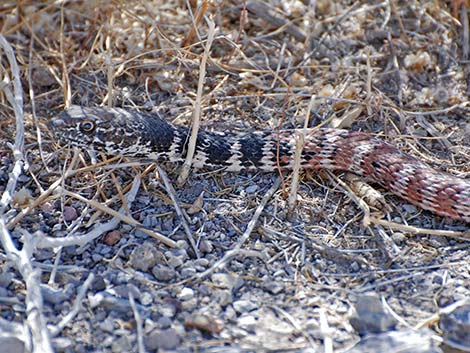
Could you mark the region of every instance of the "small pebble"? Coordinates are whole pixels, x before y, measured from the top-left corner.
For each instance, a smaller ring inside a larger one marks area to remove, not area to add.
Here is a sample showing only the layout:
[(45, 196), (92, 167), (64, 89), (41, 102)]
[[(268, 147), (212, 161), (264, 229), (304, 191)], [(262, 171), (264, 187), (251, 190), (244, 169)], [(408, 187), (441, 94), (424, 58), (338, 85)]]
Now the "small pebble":
[(258, 306), (257, 304), (250, 301), (241, 299), (242, 300), (240, 300), (233, 302), (233, 307), (237, 313), (246, 313), (256, 309)]
[(106, 283), (104, 279), (101, 275), (96, 275), (93, 281), (91, 286), (92, 290), (97, 291), (101, 291), (105, 289), (106, 287)]
[(350, 318), (350, 322), (353, 327), (360, 335), (364, 335), (368, 333), (374, 333), (385, 332), (393, 329), (397, 324), (397, 320), (393, 317), (389, 311), (382, 303), (377, 295), (373, 294), (363, 294), (358, 297), (355, 307), (355, 314)]
[(4, 333), (0, 338), (0, 345), (2, 352), (15, 353), (20, 353), (27, 352), (29, 348), (27, 350), (25, 344), (21, 339), (20, 339), (12, 334)]
[(100, 254), (96, 253), (92, 253), (91, 255), (92, 261), (96, 263), (100, 262), (103, 258), (104, 257)]
[(200, 243), (199, 248), (200, 252), (204, 254), (211, 253), (213, 250), (213, 246), (211, 241), (207, 240), (202, 240)]
[(122, 298), (129, 298), (129, 293), (133, 293), (132, 294), (136, 300), (140, 299), (140, 292), (139, 288), (134, 285), (130, 283), (126, 284), (119, 285), (113, 288), (113, 292), (118, 296)]
[(45, 66), (37, 66), (39, 67), (33, 69), (32, 72), (32, 82), (34, 82), (36, 86), (37, 85), (42, 87), (46, 87), (51, 86), (57, 83), (54, 76), (49, 69)]
[(4, 271), (0, 272), (0, 287), (4, 287), (4, 288), (8, 287), (13, 280), (14, 277), (12, 273), (8, 271)]
[(180, 338), (175, 329), (160, 330), (157, 329), (150, 332), (144, 339), (146, 348), (150, 351), (163, 350), (173, 350), (177, 348), (180, 344)]
[(109, 246), (112, 246), (118, 243), (121, 239), (121, 232), (117, 230), (114, 230), (109, 232), (104, 236), (103, 241), (103, 242)]
[(74, 207), (70, 206), (64, 206), (63, 211), (63, 215), (64, 219), (66, 222), (70, 222), (76, 220), (78, 217), (78, 213), (76, 209)]
[(158, 263), (164, 263), (164, 255), (156, 249), (152, 242), (147, 241), (142, 244), (135, 247), (131, 252), (129, 262), (132, 267), (136, 270), (147, 272), (151, 268), (152, 268)]
[(215, 292), (213, 297), (217, 303), (223, 307), (225, 307), (233, 302), (233, 298), (231, 292), (227, 290), (219, 290)]
[(278, 294), (284, 290), (284, 285), (282, 282), (278, 281), (267, 281), (263, 283), (263, 287), (264, 289), (272, 294)]
[(245, 190), (247, 194), (254, 194), (258, 189), (258, 185), (254, 184), (249, 186), (245, 189)]
[(183, 265), (184, 263), (183, 259), (180, 257), (174, 256), (170, 256), (167, 261), (168, 265), (172, 267), (173, 268), (177, 268)]
[(168, 317), (166, 316), (162, 316), (158, 318), (157, 323), (161, 329), (165, 329), (170, 328), (172, 324), (172, 320)]
[(237, 284), (240, 280), (240, 278), (236, 275), (224, 273), (214, 273), (211, 277), (212, 282), (219, 288), (232, 290)]
[(193, 276), (197, 273), (196, 269), (188, 267), (189, 268), (183, 268), (181, 271), (181, 276), (184, 278), (188, 278)]
[(351, 271), (356, 272), (358, 272), (360, 269), (361, 268), (358, 262), (354, 261), (355, 262), (352, 262), (350, 266), (351, 270)]
[(43, 297), (43, 299), (47, 302), (54, 304), (58, 304), (63, 302), (67, 300), (69, 298), (68, 297), (64, 291), (56, 289), (44, 284), (41, 284), (41, 290)]
[(115, 353), (127, 352), (131, 352), (133, 347), (133, 342), (132, 344), (130, 335), (123, 335), (112, 341), (111, 350), (111, 351)]
[(194, 296), (194, 290), (188, 287), (184, 287), (181, 291), (178, 297), (180, 300), (185, 301), (192, 299)]
[(407, 239), (406, 235), (400, 232), (394, 232), (391, 236), (392, 239), (394, 243), (399, 244), (403, 243)]
[(403, 204), (403, 208), (407, 213), (414, 214), (417, 212), (417, 207), (411, 204)]
[(205, 268), (209, 266), (210, 262), (205, 258), (202, 258), (194, 260), (194, 264), (197, 266), (201, 266)]
[(257, 323), (256, 319), (252, 316), (248, 315), (242, 315), (238, 320), (238, 325), (243, 329), (251, 333), (254, 333), (256, 328), (256, 323)]
[(190, 312), (198, 308), (199, 303), (198, 299), (194, 298), (184, 301), (181, 302), (181, 310), (185, 312)]
[(197, 329), (200, 331), (212, 334), (216, 333), (220, 333), (223, 328), (223, 324), (220, 320), (208, 316), (203, 314), (193, 314), (195, 315), (188, 316), (185, 320), (184, 325), (186, 329)]
[(159, 264), (152, 268), (152, 273), (155, 277), (158, 280), (166, 282), (176, 278), (177, 274), (176, 272), (173, 268)]
[(41, 211), (50, 213), (54, 211), (55, 208), (53, 203), (49, 202), (44, 202), (40, 207)]
[(0, 286), (0, 297), (6, 297), (10, 294), (9, 293), (7, 289)]
[(159, 310), (164, 317), (173, 318), (176, 314), (178, 310), (178, 307), (172, 303), (165, 303), (159, 307)]
[(139, 300), (141, 304), (146, 306), (151, 304), (153, 302), (153, 298), (151, 294), (152, 293), (146, 292), (142, 292), (140, 296)]

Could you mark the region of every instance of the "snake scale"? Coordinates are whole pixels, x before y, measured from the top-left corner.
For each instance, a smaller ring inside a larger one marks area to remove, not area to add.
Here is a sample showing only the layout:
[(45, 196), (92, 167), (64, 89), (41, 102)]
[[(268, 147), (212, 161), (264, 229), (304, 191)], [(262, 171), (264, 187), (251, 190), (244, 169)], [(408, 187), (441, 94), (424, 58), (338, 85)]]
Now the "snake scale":
[[(415, 157), (405, 153), (388, 143), (367, 133), (328, 128), (306, 129), (304, 149), (301, 158), (301, 168), (306, 169), (319, 169), (349, 171), (363, 177), (367, 180), (378, 184), (411, 203), (442, 216), (470, 223), (470, 180), (458, 178), (452, 175), (432, 168)], [(189, 131), (187, 127), (175, 126), (156, 115), (118, 108), (91, 107), (71, 106), (52, 119), (50, 126), (57, 139), (62, 142), (112, 155), (153, 159), (164, 159), (173, 162), (181, 162), (185, 156)], [(293, 165), (296, 141), (294, 130), (276, 132), (255, 132), (243, 133), (202, 131), (198, 134), (193, 168), (223, 168), (228, 171), (255, 170), (270, 172), (275, 171), (279, 166), (283, 169), (291, 169)]]

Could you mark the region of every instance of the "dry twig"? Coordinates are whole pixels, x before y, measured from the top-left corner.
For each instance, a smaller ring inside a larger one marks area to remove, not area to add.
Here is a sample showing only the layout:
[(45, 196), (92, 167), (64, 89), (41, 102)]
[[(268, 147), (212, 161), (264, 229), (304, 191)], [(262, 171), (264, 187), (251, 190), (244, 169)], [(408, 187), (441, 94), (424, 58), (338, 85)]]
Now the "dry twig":
[(143, 335), (143, 321), (141, 316), (139, 312), (135, 301), (134, 296), (131, 290), (129, 290), (129, 299), (130, 303), (134, 316), (134, 317), (136, 324), (137, 338), (137, 342), (138, 352), (141, 353), (145, 353), (145, 349)]
[(0, 201), (0, 241), (8, 257), (13, 263), (25, 281), (26, 289), (27, 324), (32, 336), (32, 351), (35, 353), (44, 353), (53, 352), (48, 331), (43, 313), (43, 304), (40, 286), (39, 272), (33, 266), (31, 262), (35, 248), (35, 239), (28, 233), (25, 234), (26, 241), (21, 251), (17, 249), (11, 237), (7, 227), (4, 214), (6, 210), (10, 205), (16, 186), (18, 179), (22, 172), (24, 164), (23, 156), (24, 144), (24, 132), (23, 93), (20, 80), (20, 74), (13, 49), (4, 37), (0, 34), (0, 47), (2, 47), (9, 62), (13, 80), (14, 95), (12, 94), (9, 86), (10, 84), (7, 73), (4, 78), (4, 84), (2, 88), (10, 103), (14, 110), (16, 119), (16, 134), (14, 146), (11, 146), (15, 160), (15, 164), (13, 170), (9, 175), (9, 179), (4, 192)]
[(180, 207), (178, 200), (176, 196), (176, 193), (165, 171), (157, 165), (157, 169), (160, 177), (163, 181), (166, 190), (172, 201), (173, 205), (175, 208), (176, 212), (180, 218), (182, 224), (187, 236), (188, 240), (190, 243), (197, 258), (199, 258), (200, 254), (196, 244), (194, 241), (192, 233), (186, 221), (186, 218), (184, 213)]
[(180, 172), (177, 182), (178, 185), (183, 185), (188, 177), (196, 147), (197, 137), (199, 129), (202, 109), (202, 98), (204, 86), (204, 82), (206, 71), (206, 65), (214, 37), (215, 31), (215, 24), (212, 20), (208, 20), (208, 36), (204, 52), (201, 59), (197, 92), (194, 110), (191, 133), (189, 139), (186, 157)]
[[(74, 245), (82, 246), (95, 239), (104, 233), (111, 230), (115, 229), (118, 224), (122, 221), (127, 223), (135, 227), (165, 244), (171, 247), (176, 247), (176, 243), (163, 235), (148, 229), (144, 227), (138, 222), (131, 217), (124, 215), (125, 209), (123, 205), (118, 212), (93, 200), (89, 200), (79, 195), (65, 190), (61, 191), (66, 195), (75, 198), (107, 213), (113, 216), (113, 219), (105, 223), (102, 223), (96, 226), (89, 232), (85, 234), (70, 236), (63, 238), (49, 237), (45, 236), (40, 239), (38, 246), (42, 248), (49, 247), (69, 246)], [(140, 186), (140, 176), (136, 176), (134, 179), (131, 190), (126, 194), (126, 202), (128, 205), (132, 203), (136, 196)]]

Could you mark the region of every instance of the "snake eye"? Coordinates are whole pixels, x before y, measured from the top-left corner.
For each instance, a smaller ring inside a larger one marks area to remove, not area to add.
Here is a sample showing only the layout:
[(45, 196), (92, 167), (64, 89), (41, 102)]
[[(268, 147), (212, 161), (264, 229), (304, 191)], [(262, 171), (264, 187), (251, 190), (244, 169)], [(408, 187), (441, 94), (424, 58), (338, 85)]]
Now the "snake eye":
[(91, 121), (84, 121), (80, 123), (79, 127), (81, 131), (85, 133), (89, 133), (93, 132), (95, 128), (95, 124)]

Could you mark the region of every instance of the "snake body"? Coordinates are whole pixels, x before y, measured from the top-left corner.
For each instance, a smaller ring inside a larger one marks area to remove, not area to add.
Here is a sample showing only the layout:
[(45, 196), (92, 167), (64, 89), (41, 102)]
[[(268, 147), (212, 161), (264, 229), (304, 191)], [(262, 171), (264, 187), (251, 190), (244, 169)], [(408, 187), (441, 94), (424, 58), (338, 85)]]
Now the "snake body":
[[(392, 145), (367, 133), (328, 128), (302, 130), (305, 134), (305, 143), (301, 157), (301, 168), (306, 169), (319, 169), (349, 171), (380, 185), (413, 204), (442, 216), (470, 223), (470, 181), (432, 168), (417, 158), (403, 152)], [(180, 162), (185, 158), (189, 128), (172, 125), (157, 115), (117, 108), (71, 106), (51, 121), (51, 128), (57, 139), (62, 142), (112, 155), (121, 155), (131, 157), (166, 160), (173, 162)], [(223, 168), (228, 171), (255, 170), (271, 172), (278, 168), (289, 169), (293, 167), (296, 142), (295, 130), (277, 132), (223, 133), (203, 131), (198, 134), (193, 168)]]

